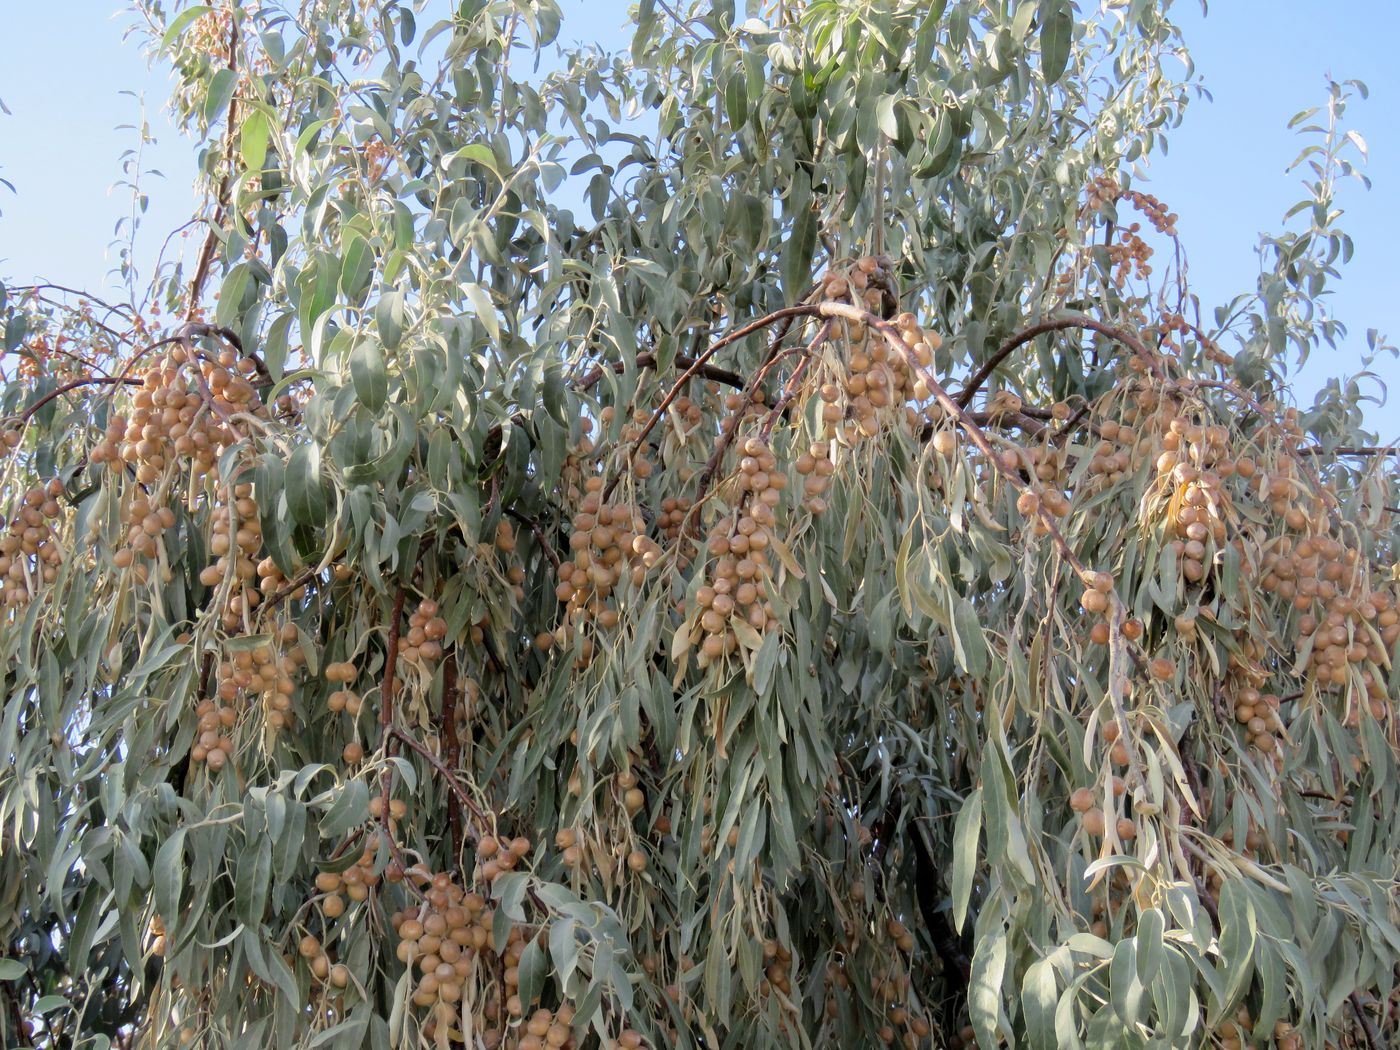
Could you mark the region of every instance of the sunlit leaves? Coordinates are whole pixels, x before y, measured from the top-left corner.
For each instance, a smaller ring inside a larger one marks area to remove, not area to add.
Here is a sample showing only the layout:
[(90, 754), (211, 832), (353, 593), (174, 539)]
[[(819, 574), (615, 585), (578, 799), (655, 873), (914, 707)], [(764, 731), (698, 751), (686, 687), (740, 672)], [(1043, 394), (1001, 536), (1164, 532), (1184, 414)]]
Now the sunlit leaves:
[[(1339, 585), (1317, 545), (1343, 519), (1376, 587), (1394, 554), (1390, 466), (1354, 468), (1326, 451), (1362, 439), (1348, 392), (1282, 437), (1268, 346), (1298, 345), (1340, 231), (1277, 245), (1287, 265), (1267, 277), (1242, 357), (1226, 368), (1161, 308), (1190, 289), (1113, 281), (1132, 204), (1125, 162), (1153, 149), (1185, 97), (1165, 59), (1180, 43), (1158, 4), (1101, 17), (1061, 0), (870, 5), (812, 0), (772, 17), (641, 3), (632, 56), (533, 53), (533, 42), (587, 36), (549, 4), (329, 5), (311, 21), (272, 6), (188, 7), (154, 29), (175, 61), (177, 112), (211, 122), (208, 291), (191, 303), (188, 270), (157, 279), (171, 315), (208, 317), (234, 333), (54, 308), (28, 290), (5, 290), (5, 344), (27, 365), (6, 374), (3, 407), (16, 414), (73, 378), (93, 379), (5, 427), (9, 539), (0, 588), (17, 603), (0, 636), (10, 674), (0, 729), (3, 901), (22, 917), (0, 971), (33, 1011), (73, 1017), (86, 991), (120, 1004), (160, 1050), (215, 1032), (232, 1046), (422, 1043), (442, 1004), (465, 1002), (480, 1035), (517, 994), (523, 1026), (545, 1009), (583, 1046), (634, 1029), (650, 1046), (947, 1045), (968, 1025), (981, 1045), (1100, 1046), (1221, 1040), (1243, 1006), (1255, 1031), (1355, 1042), (1350, 993), (1386, 987), (1400, 950), (1391, 885), (1369, 874), (1395, 867), (1395, 758), (1380, 651), (1388, 609), (1352, 601), (1356, 631), (1296, 643), (1298, 580)], [(395, 932), (444, 885), (481, 895), (480, 970), (433, 1001)], [(958, 423), (929, 405), (935, 381), (958, 389), (1015, 331), (1077, 310), (1101, 329), (1054, 328), (997, 361)], [(775, 321), (707, 353), (727, 332), (812, 294), (866, 303), (867, 320), (819, 338), (816, 318)], [(893, 391), (890, 347), (868, 335), (890, 315), (928, 376)], [(1340, 693), (1315, 688), (1312, 657), (1332, 645), (1354, 669)], [(719, 625), (705, 667), (691, 645), (704, 588)], [(732, 567), (696, 544), (730, 514)], [(1323, 163), (1361, 145), (1337, 129), (1307, 159)], [(1152, 346), (1147, 367), (1102, 327)]]
[(1061, 78), (1069, 60), (1075, 24), (1072, 0), (1041, 0), (1039, 12), (1041, 60), (1041, 71), (1047, 83), (1053, 84)]

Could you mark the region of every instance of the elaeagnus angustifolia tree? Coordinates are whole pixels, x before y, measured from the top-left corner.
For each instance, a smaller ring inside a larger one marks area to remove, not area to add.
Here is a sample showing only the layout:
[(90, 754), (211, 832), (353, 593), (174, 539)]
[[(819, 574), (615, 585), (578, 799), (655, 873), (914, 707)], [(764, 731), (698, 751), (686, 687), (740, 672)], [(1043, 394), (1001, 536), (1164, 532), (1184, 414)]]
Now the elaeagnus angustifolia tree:
[(1216, 313), (1190, 295), (1177, 216), (1143, 188), (1141, 166), (1184, 112), (1191, 69), (1165, 1), (817, 0), (639, 2), (625, 51), (562, 45), (591, 31), (550, 0), (140, 0), (136, 25), (173, 76), (172, 109), (198, 144), (204, 206), (141, 282), (125, 258), (126, 302), (13, 283), (4, 292), (0, 970), (4, 1045), (55, 1048), (999, 1047), (1383, 1048), (1397, 1013), (1397, 473), (1358, 410), (1368, 387), (1338, 381), (1301, 409), (1284, 380), (1293, 362), (1341, 336), (1324, 297), (1352, 243), (1336, 225), (1335, 182), (1352, 171), (1343, 84), (1304, 122), (1306, 199), (1263, 249), (1259, 287)]

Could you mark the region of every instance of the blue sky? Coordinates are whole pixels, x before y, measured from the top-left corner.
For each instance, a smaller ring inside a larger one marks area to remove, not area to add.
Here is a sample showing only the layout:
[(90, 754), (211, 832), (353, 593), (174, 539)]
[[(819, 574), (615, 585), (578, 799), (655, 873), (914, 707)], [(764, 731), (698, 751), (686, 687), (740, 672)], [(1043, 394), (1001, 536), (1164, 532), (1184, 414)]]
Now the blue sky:
[[(1293, 113), (1325, 101), (1325, 76), (1362, 79), (1371, 90), (1370, 100), (1352, 105), (1347, 118), (1369, 144), (1371, 192), (1354, 183), (1342, 190), (1343, 225), (1355, 238), (1356, 252), (1331, 303), (1335, 313), (1350, 326), (1350, 336), (1337, 351), (1318, 351), (1298, 379), (1297, 396), (1305, 404), (1325, 377), (1358, 371), (1367, 328), (1376, 327), (1400, 343), (1400, 91), (1392, 43), (1400, 37), (1400, 4), (1387, 0), (1238, 0), (1215, 3), (1204, 17), (1195, 0), (1177, 0), (1176, 12), (1213, 100), (1196, 99), (1170, 142), (1170, 154), (1153, 162), (1150, 190), (1177, 210), (1194, 286), (1206, 309), (1254, 287), (1259, 231), (1278, 229), (1282, 215), (1302, 194), (1298, 176), (1284, 173), (1302, 144), (1285, 126)], [(195, 151), (164, 119), (165, 78), (150, 71), (134, 42), (122, 43), (127, 17), (113, 14), (114, 0), (6, 4), (6, 32), (0, 42), (0, 95), (12, 114), (0, 117), (0, 177), (15, 184), (16, 194), (0, 186), (0, 277), (21, 282), (36, 277), (95, 290), (108, 283), (117, 258), (110, 248), (117, 222), (131, 212), (130, 192), (116, 188), (123, 151), (140, 145), (134, 126), (148, 119), (158, 142), (145, 148), (142, 167), (163, 173), (142, 176), (151, 201), (136, 257), (149, 267), (167, 232), (189, 217)], [(565, 0), (564, 37), (599, 32), (605, 44), (623, 45), (626, 3), (616, 0)], [(1370, 423), (1386, 441), (1400, 435), (1393, 409), (1368, 411)], [(1374, 366), (1400, 397), (1400, 364), (1387, 356)]]

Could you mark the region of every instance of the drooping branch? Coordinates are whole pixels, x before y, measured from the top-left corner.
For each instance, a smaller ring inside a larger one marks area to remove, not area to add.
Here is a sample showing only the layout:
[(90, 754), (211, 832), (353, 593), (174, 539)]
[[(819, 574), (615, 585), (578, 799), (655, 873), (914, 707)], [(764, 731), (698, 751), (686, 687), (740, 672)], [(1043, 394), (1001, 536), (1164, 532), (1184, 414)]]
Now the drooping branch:
[[(698, 373), (701, 377), (738, 388), (742, 387), (745, 382), (744, 377), (732, 371), (704, 364)], [(608, 370), (620, 374), (626, 366), (621, 362), (615, 362), (609, 365), (596, 367), (584, 376), (577, 385), (576, 389), (581, 392), (587, 391), (597, 384)], [(656, 355), (650, 352), (644, 352), (635, 358), (635, 363), (639, 368), (657, 368)], [(695, 364), (695, 359), (687, 355), (677, 355), (674, 362), (679, 368), (688, 368)]]
[[(906, 345), (897, 326), (870, 312), (850, 304), (827, 300), (818, 305), (823, 317), (839, 317), (860, 323), (879, 333), (891, 351), (903, 359), (911, 372), (922, 380), (935, 400), (958, 424), (989, 462), (1003, 471), (1009, 483), (1019, 492), (1034, 492), (1033, 486), (1022, 478), (1018, 471), (1000, 468), (1001, 461), (985, 432), (961, 404), (948, 394), (931, 370), (922, 364), (911, 347)], [(1067, 541), (1044, 501), (1039, 501), (1034, 514), (1064, 560), (1087, 586), (1092, 578), (1090, 571)], [(1132, 657), (1138, 663), (1140, 658), (1128, 648), (1122, 625), (1131, 617), (1127, 607), (1113, 588), (1108, 594), (1109, 607), (1105, 615), (1110, 630), (1111, 676), (1119, 654)], [(1131, 739), (1119, 691), (1111, 687), (1107, 693), (1112, 705), (1113, 719), (1123, 740)], [(1144, 775), (1138, 756), (1130, 749), (1128, 768), (1130, 784), (1142, 782)]]
[(97, 385), (113, 386), (118, 385), (141, 385), (141, 380), (119, 376), (113, 377), (103, 376), (101, 377), (87, 377), (72, 381), (59, 387), (40, 398), (19, 415), (17, 423), (21, 425), (28, 422), (39, 410), (57, 398), (76, 389)]
[(763, 440), (767, 439), (775, 424), (792, 400), (817, 348), (829, 337), (833, 323), (829, 320), (823, 323), (810, 343), (804, 348), (801, 359), (792, 372), (778, 400), (768, 414), (759, 434)]
[(1143, 360), (1158, 379), (1163, 377), (1156, 358), (1142, 341), (1125, 330), (1083, 315), (1072, 315), (1044, 321), (1023, 330), (1002, 344), (973, 375), (956, 397), (957, 405), (966, 408), (986, 381), (1002, 362), (1019, 348), (1043, 334), (1056, 331), (1079, 329), (1092, 331), (1120, 342)]
[(536, 539), (546, 557), (557, 573), (561, 563), (558, 555), (545, 536), (541, 527), (536, 520), (511, 506), (504, 507), (505, 514), (528, 528)]
[[(878, 332), (888, 345), (925, 384), (937, 403), (955, 420), (977, 448), (995, 464), (999, 457), (983, 429), (958, 401), (949, 395), (931, 371), (919, 362), (917, 355), (904, 343), (896, 326), (870, 312), (846, 303), (827, 301), (816, 307), (822, 316), (839, 318), (864, 324)], [(1089, 577), (1089, 571), (1060, 531), (1052, 514), (1042, 504), (1035, 512), (1063, 558), (1083, 578)], [(1022, 492), (1031, 490), (1031, 486), (1012, 471), (1006, 475), (1013, 487)]]
[(394, 726), (391, 731), (393, 736), (407, 745), (416, 753), (422, 757), (445, 782), (462, 807), (471, 814), (476, 826), (467, 832), (477, 839), (491, 828), (491, 824), (485, 813), (457, 779), (454, 773), (446, 766), (441, 758), (433, 753), (426, 745), (410, 734), (402, 726)]
[[(625, 465), (629, 466), (637, 451), (674, 401), (679, 397), (685, 386), (707, 363), (720, 350), (753, 333), (785, 319), (800, 316), (815, 316), (816, 306), (804, 304), (775, 311), (739, 328), (714, 343), (694, 360), (677, 379), (637, 436), (631, 443), (625, 458)], [(615, 488), (621, 477), (621, 472), (612, 478), (604, 490), (603, 497), (604, 502)]]
[[(691, 508), (681, 529), (682, 535), (690, 534), (698, 520), (701, 507), (727, 450), (738, 431), (735, 427), (720, 435), (714, 450), (705, 465), (698, 481)], [(780, 322), (766, 352), (759, 372), (744, 389), (748, 389), (759, 384), (779, 358), (779, 347), (790, 329), (794, 319), (801, 316), (814, 316), (814, 308), (809, 307), (786, 313)]]

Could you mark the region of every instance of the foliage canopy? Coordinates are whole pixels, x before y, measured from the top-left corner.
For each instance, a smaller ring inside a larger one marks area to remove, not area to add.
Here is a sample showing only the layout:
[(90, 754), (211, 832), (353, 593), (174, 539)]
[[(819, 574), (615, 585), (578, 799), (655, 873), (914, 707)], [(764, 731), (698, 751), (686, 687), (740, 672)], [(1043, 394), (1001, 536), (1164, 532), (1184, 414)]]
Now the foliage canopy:
[(1397, 469), (1362, 426), (1360, 386), (1335, 383), (1306, 411), (1289, 406), (1286, 366), (1340, 334), (1324, 295), (1352, 244), (1336, 224), (1335, 181), (1350, 171), (1343, 84), (1303, 124), (1308, 197), (1266, 247), (1259, 288), (1208, 316), (1189, 292), (1176, 216), (1134, 181), (1187, 103), (1183, 44), (1163, 0), (1022, 0), (637, 4), (628, 52), (565, 48), (554, 0), (140, 1), (135, 8), (156, 57), (174, 70), (173, 108), (200, 143), (207, 199), (185, 257), (112, 304), (44, 285), (0, 287), (5, 340), (0, 743), (0, 1031), (6, 1044), (42, 1047), (922, 1047), (1377, 1047), (1397, 1029)]

